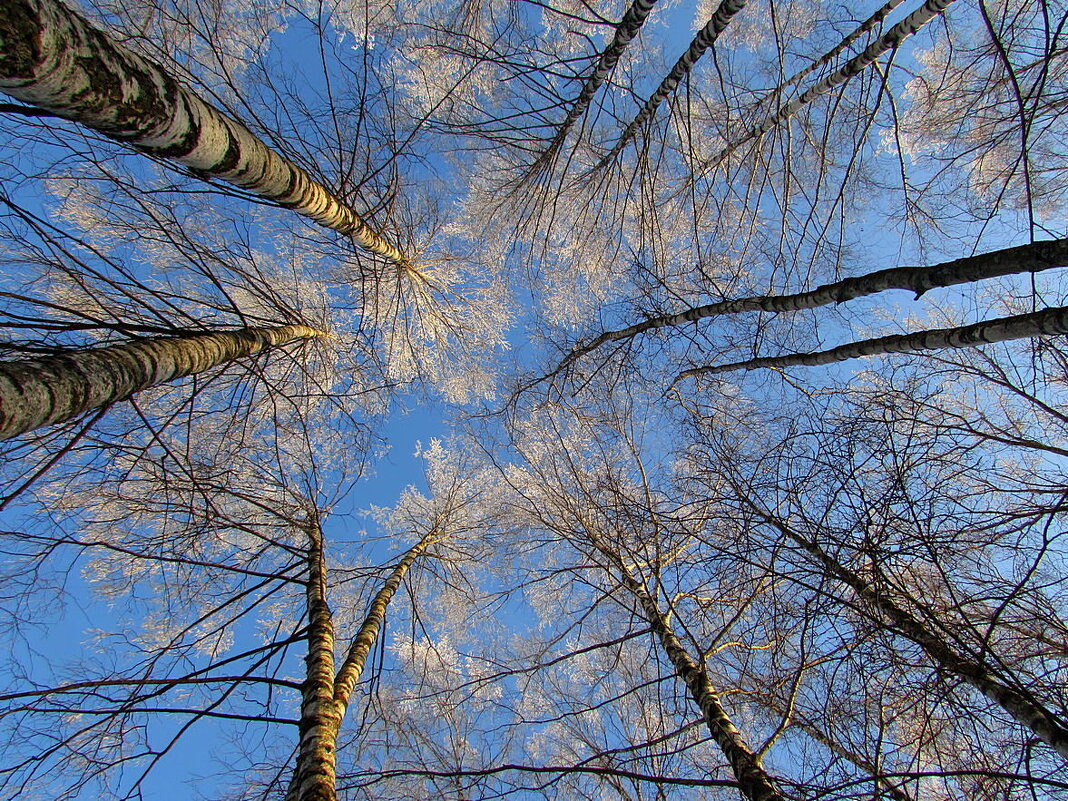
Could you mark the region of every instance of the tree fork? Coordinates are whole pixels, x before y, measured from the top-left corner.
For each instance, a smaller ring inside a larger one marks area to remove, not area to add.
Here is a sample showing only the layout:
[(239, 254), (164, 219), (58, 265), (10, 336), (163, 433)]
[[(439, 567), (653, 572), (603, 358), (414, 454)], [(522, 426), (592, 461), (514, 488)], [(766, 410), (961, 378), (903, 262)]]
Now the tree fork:
[(19, 100), (97, 130), (105, 136), (231, 184), (301, 214), (352, 239), (366, 249), (405, 269), (414, 269), (409, 258), (369, 226), (351, 207), (289, 160), (274, 151), (239, 122), (211, 106), (153, 62), (123, 47), (56, 0), (4, 0), (0, 5), (0, 90)]
[(299, 747), (296, 765), (286, 801), (336, 801), (336, 753), (337, 739), (349, 699), (383, 623), (387, 607), (410, 567), (439, 536), (434, 528), (405, 553), (373, 600), (366, 617), (351, 645), (343, 665), (335, 677), (333, 653), (335, 634), (332, 616), (326, 600), (325, 573), (322, 534), (317, 520), (308, 524), (309, 552), (309, 575), (307, 589), (309, 624), (308, 632), (307, 677), (303, 688)]
[(71, 351), (36, 359), (0, 362), (0, 441), (41, 427), (70, 419), (84, 412), (126, 399), (141, 390), (184, 377), (275, 347), (299, 340), (323, 337), (323, 332), (303, 325), (288, 325), (272, 328), (255, 328), (164, 338), (156, 338), (103, 347)]

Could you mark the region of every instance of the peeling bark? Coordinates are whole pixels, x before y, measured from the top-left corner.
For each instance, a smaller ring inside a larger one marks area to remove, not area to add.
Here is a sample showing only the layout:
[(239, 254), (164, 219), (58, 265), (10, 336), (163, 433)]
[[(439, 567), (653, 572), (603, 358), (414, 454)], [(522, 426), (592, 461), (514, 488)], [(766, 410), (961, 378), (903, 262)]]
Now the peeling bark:
[(357, 244), (405, 269), (414, 269), (408, 257), (369, 226), (351, 207), (289, 160), (274, 151), (239, 122), (217, 110), (165, 72), (161, 67), (123, 47), (56, 0), (5, 0), (0, 5), (0, 90), (15, 98), (91, 128), (146, 153), (169, 159), (300, 213), (323, 226), (352, 238)]
[(231, 361), (297, 340), (321, 337), (323, 333), (303, 325), (288, 325), (275, 328), (249, 328), (236, 331), (198, 334), (180, 337), (150, 339), (105, 347), (76, 351), (30, 360), (0, 362), (0, 441), (37, 428), (70, 419), (84, 412), (126, 399), (138, 391), (179, 378), (196, 374)]
[(1056, 307), (1037, 312), (986, 321), (967, 326), (929, 330), (908, 334), (888, 336), (860, 341), (823, 351), (756, 358), (728, 364), (697, 367), (680, 373), (675, 382), (689, 377), (763, 368), (780, 369), (795, 366), (819, 366), (867, 356), (901, 353), (914, 353), (932, 350), (969, 348), (988, 343), (1043, 336), (1068, 334), (1068, 307)]

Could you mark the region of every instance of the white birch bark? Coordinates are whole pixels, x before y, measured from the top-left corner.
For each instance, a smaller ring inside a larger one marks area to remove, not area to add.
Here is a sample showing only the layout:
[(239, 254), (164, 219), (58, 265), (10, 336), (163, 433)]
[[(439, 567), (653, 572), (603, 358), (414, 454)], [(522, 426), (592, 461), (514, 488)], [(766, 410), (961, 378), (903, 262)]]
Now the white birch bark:
[(693, 659), (674, 633), (653, 597), (642, 582), (635, 577), (614, 551), (596, 541), (592, 544), (619, 570), (624, 585), (635, 598), (678, 676), (683, 680), (692, 698), (703, 714), (709, 731), (729, 763), (742, 795), (750, 801), (786, 801), (777, 788), (774, 780), (763, 768), (758, 759), (726, 712), (706, 670)]
[(779, 94), (791, 86), (799, 82), (813, 72), (830, 62), (857, 39), (872, 30), (888, 16), (904, 0), (889, 0), (873, 14), (842, 39), (836, 46), (793, 75), (774, 90), (771, 94)]
[(73, 351), (36, 359), (0, 362), (0, 441), (34, 429), (72, 418), (84, 412), (126, 399), (138, 391), (179, 378), (196, 374), (219, 365), (297, 340), (321, 337), (323, 333), (304, 325), (288, 325), (275, 328), (250, 328), (234, 331), (198, 334), (171, 338), (157, 338), (104, 347)]
[(286, 801), (336, 801), (336, 740), (342, 714), (333, 697), (334, 669), (334, 626), (331, 612), (327, 603), (325, 565), (322, 531), (317, 518), (307, 525), (309, 571), (306, 588), (306, 600), (309, 623), (307, 633), (306, 677), (303, 687), (297, 758)]
[(964, 680), (988, 699), (1003, 709), (1017, 722), (1031, 731), (1063, 758), (1068, 760), (1068, 728), (1026, 693), (1006, 685), (995, 679), (981, 663), (952, 649), (944, 640), (931, 632), (909, 612), (899, 606), (885, 594), (874, 589), (860, 576), (835, 560), (814, 542), (800, 535), (781, 522), (767, 515), (752, 503), (748, 504), (766, 521), (803, 548), (819, 563), (826, 574), (848, 585), (858, 597), (877, 611), (893, 629), (921, 647), (935, 663)]
[(309, 614), (307, 676), (304, 686), (297, 762), (286, 801), (333, 801), (336, 797), (336, 755), (337, 739), (349, 700), (383, 624), (387, 607), (411, 566), (440, 536), (434, 528), (404, 554), (372, 601), (367, 614), (349, 649), (342, 665), (335, 675), (333, 653), (335, 634), (332, 616), (327, 603), (321, 528), (309, 527), (310, 548), (307, 599)]
[(909, 36), (917, 32), (928, 22), (943, 12), (955, 0), (927, 0), (924, 4), (895, 25), (885, 34), (861, 53), (850, 60), (838, 70), (812, 86), (799, 96), (770, 115), (759, 125), (737, 139), (731, 142), (704, 167), (708, 169), (716, 166), (743, 144), (758, 138), (798, 112), (803, 107), (819, 96), (848, 81), (868, 67), (886, 52), (899, 46)]
[(747, 0), (723, 0), (707, 23), (693, 39), (686, 52), (682, 55), (654, 93), (648, 99), (640, 111), (624, 130), (610, 152), (603, 158), (598, 166), (603, 167), (612, 162), (633, 136), (640, 126), (653, 117), (662, 102), (673, 93), (678, 85), (689, 73), (694, 65), (715, 42), (735, 14), (746, 5)]
[(587, 109), (596, 93), (614, 69), (626, 47), (637, 34), (654, 6), (657, 0), (634, 0), (628, 8), (617, 27), (612, 41), (601, 53), (593, 72), (589, 76), (556, 133), (549, 147), (538, 159), (535, 165), (535, 169), (546, 161), (562, 144), (571, 128)]
[(929, 290), (1021, 273), (1034, 273), (1068, 265), (1068, 238), (1032, 243), (962, 258), (930, 266), (906, 266), (885, 269), (820, 286), (810, 291), (778, 296), (755, 296), (726, 300), (694, 307), (678, 313), (653, 317), (622, 329), (603, 333), (588, 343), (574, 349), (564, 362), (564, 366), (610, 342), (624, 340), (654, 329), (676, 326), (719, 315), (752, 312), (790, 312), (834, 304), (892, 289), (913, 291), (918, 298)]
[(348, 205), (295, 164), (274, 151), (239, 122), (217, 110), (165, 72), (161, 67), (125, 48), (56, 0), (5, 0), (0, 5), (0, 90), (15, 98), (94, 129), (111, 138), (157, 156), (171, 160), (293, 210), (352, 239), (362, 247), (406, 269), (414, 269), (408, 257), (375, 231)]
[(339, 721), (344, 714), (353, 691), (362, 673), (366, 660), (379, 634), (389, 604), (411, 566), (439, 537), (437, 529), (432, 529), (423, 538), (407, 551), (391, 572), (388, 578), (373, 599), (365, 619), (351, 645), (344, 661), (334, 680), (333, 698), (339, 712)]
[(897, 353), (912, 353), (942, 349), (963, 349), (989, 343), (1035, 337), (1068, 334), (1068, 307), (1056, 307), (1037, 312), (1001, 318), (960, 327), (927, 330), (909, 334), (887, 336), (859, 341), (823, 351), (756, 358), (728, 364), (697, 367), (680, 373), (675, 382), (689, 377), (763, 368), (779, 369), (796, 366), (819, 366), (867, 356)]

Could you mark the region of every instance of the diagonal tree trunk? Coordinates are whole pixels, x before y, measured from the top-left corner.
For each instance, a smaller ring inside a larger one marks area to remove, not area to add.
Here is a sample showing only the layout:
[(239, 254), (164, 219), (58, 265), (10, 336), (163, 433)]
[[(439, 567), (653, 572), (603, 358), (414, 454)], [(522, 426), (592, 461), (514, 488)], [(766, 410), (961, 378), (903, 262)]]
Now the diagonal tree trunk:
[(1028, 695), (999, 681), (979, 662), (969, 656), (959, 654), (943, 639), (930, 631), (908, 611), (900, 607), (886, 594), (870, 586), (861, 576), (845, 567), (813, 541), (793, 530), (781, 521), (767, 514), (754, 503), (746, 499), (746, 504), (764, 521), (801, 547), (819, 564), (826, 574), (849, 586), (861, 600), (872, 608), (897, 632), (918, 645), (939, 666), (963, 680), (1008, 713), (1010, 717), (1031, 731), (1063, 758), (1068, 760), (1068, 727)]
[(84, 412), (126, 399), (138, 391), (179, 378), (196, 374), (231, 361), (298, 340), (325, 336), (321, 331), (302, 325), (287, 325), (274, 328), (248, 328), (235, 331), (197, 334), (170, 338), (158, 338), (84, 350), (76, 350), (37, 359), (0, 362), (0, 441), (37, 428), (66, 420)]
[(747, 0), (722, 0), (715, 13), (692, 41), (687, 51), (678, 60), (670, 72), (632, 121), (628, 124), (608, 155), (603, 158), (597, 167), (602, 168), (613, 161), (626, 145), (640, 126), (653, 117), (662, 102), (675, 90), (678, 85), (689, 73), (693, 66), (714, 43), (735, 14), (746, 5)]
[(309, 613), (307, 676), (303, 691), (299, 746), (296, 766), (287, 795), (287, 801), (333, 801), (336, 797), (336, 753), (337, 739), (349, 700), (379, 633), (389, 604), (411, 566), (441, 536), (435, 527), (404, 554), (374, 598), (340, 669), (335, 676), (333, 653), (335, 634), (333, 621), (326, 597), (322, 531), (316, 523), (309, 526), (309, 577), (307, 587), (307, 601)]
[(810, 74), (830, 62), (857, 39), (872, 30), (888, 16), (904, 0), (889, 0), (884, 5), (847, 35), (833, 48), (793, 75), (769, 93), (770, 97), (778, 95)]
[(914, 333), (863, 340), (827, 350), (810, 353), (797, 353), (771, 357), (760, 357), (728, 364), (697, 367), (680, 373), (675, 382), (688, 377), (762, 368), (778, 369), (795, 366), (819, 366), (867, 356), (897, 353), (912, 353), (942, 349), (964, 349), (988, 343), (1043, 336), (1068, 334), (1068, 307), (1056, 307), (1036, 312), (995, 319), (966, 326), (922, 331)]
[(571, 128), (585, 112), (596, 93), (611, 73), (628, 44), (635, 37), (651, 11), (657, 0), (634, 0), (627, 9), (622, 19), (617, 26), (612, 42), (601, 52), (594, 70), (587, 79), (581, 91), (569, 110), (567, 115), (558, 128), (549, 147), (536, 161), (532, 171), (535, 171), (551, 157), (562, 144)]
[(924, 4), (894, 26), (879, 39), (836, 71), (808, 89), (802, 94), (770, 115), (759, 125), (729, 144), (706, 165), (706, 169), (713, 168), (742, 145), (759, 137), (792, 116), (817, 97), (848, 81), (868, 67), (886, 52), (899, 46), (909, 36), (915, 33), (931, 20), (943, 12), (954, 0), (927, 0)]
[(240, 123), (217, 110), (165, 72), (161, 67), (123, 47), (56, 0), (4, 0), (0, 5), (0, 90), (22, 101), (80, 123), (149, 154), (169, 159), (293, 210), (352, 239), (362, 247), (405, 269), (414, 269), (409, 258), (370, 227), (352, 208), (296, 165), (273, 150)]
[(351, 645), (344, 661), (334, 681), (333, 698), (339, 710), (339, 722), (346, 709), (353, 690), (361, 675), (368, 655), (373, 647), (385, 618), (387, 607), (411, 566), (440, 536), (436, 528), (432, 528), (425, 536), (404, 554), (372, 601), (365, 619)]
[(820, 286), (810, 291), (778, 296), (753, 296), (721, 301), (691, 308), (681, 312), (654, 317), (619, 330), (603, 333), (585, 345), (575, 348), (564, 361), (565, 366), (609, 342), (628, 339), (650, 330), (680, 325), (719, 315), (752, 312), (788, 312), (834, 304), (892, 289), (903, 289), (916, 293), (917, 298), (929, 290), (1020, 273), (1034, 273), (1068, 265), (1068, 238), (1038, 242), (958, 259), (927, 267), (906, 266), (885, 269)]
[(633, 595), (679, 677), (683, 680), (692, 698), (702, 712), (709, 730), (731, 767), (743, 796), (750, 801), (785, 801), (775, 784), (724, 709), (706, 670), (693, 659), (670, 627), (666, 617), (659, 609), (655, 600), (643, 583), (635, 577), (615, 552), (594, 539), (593, 546), (614, 565), (621, 575), (624, 586)]

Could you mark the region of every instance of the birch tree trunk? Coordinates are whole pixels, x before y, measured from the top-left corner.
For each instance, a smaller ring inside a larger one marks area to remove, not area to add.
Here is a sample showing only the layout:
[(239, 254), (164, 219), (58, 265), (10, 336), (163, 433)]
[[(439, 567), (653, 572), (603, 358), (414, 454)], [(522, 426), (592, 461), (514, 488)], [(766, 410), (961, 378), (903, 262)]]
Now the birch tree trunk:
[(709, 730), (722, 752), (729, 762), (743, 796), (750, 801), (785, 801), (775, 784), (726, 712), (705, 669), (692, 658), (674, 633), (652, 596), (641, 581), (634, 576), (615, 552), (595, 541), (594, 546), (619, 569), (624, 585), (635, 598), (678, 676), (683, 680), (692, 698), (701, 710)]
[(556, 133), (549, 148), (540, 156), (535, 164), (535, 170), (549, 158), (562, 144), (571, 128), (587, 109), (596, 93), (614, 69), (626, 47), (638, 32), (651, 11), (657, 0), (634, 0), (627, 9), (622, 19), (616, 28), (612, 42), (601, 52), (594, 70), (589, 76)]
[(692, 41), (687, 51), (678, 60), (670, 72), (632, 121), (628, 124), (608, 155), (603, 158), (598, 166), (603, 167), (612, 161), (622, 150), (640, 126), (653, 117), (661, 103), (675, 90), (678, 85), (689, 73), (693, 66), (714, 43), (735, 14), (746, 5), (747, 0), (722, 0), (715, 13)]
[(769, 94), (774, 95), (779, 94), (821, 67), (829, 63), (844, 50), (861, 36), (872, 30), (888, 16), (904, 0), (889, 0), (884, 5), (847, 35), (832, 49), (790, 77)]
[(820, 286), (810, 291), (778, 296), (753, 296), (721, 301), (691, 308), (681, 312), (651, 318), (619, 330), (603, 333), (585, 345), (575, 348), (564, 361), (563, 367), (609, 342), (624, 340), (653, 329), (676, 326), (719, 315), (753, 312), (789, 312), (845, 302), (849, 300), (893, 289), (909, 290), (920, 296), (933, 289), (1021, 273), (1034, 273), (1068, 265), (1068, 238), (1037, 242), (958, 259), (927, 267), (907, 266), (885, 269)]
[(879, 39), (836, 71), (808, 89), (802, 94), (770, 115), (759, 125), (729, 144), (706, 165), (706, 169), (714, 167), (743, 144), (758, 138), (785, 120), (795, 115), (798, 111), (817, 97), (848, 81), (868, 67), (887, 51), (897, 47), (909, 36), (917, 32), (928, 22), (943, 12), (955, 0), (927, 0), (924, 4), (895, 25)]
[(861, 600), (876, 610), (893, 629), (922, 648), (933, 661), (947, 671), (959, 677), (1005, 711), (1017, 722), (1028, 729), (1063, 758), (1068, 760), (1068, 728), (1048, 711), (1025, 693), (1006, 685), (995, 679), (981, 663), (952, 649), (944, 640), (930, 631), (908, 611), (900, 607), (884, 593), (873, 588), (860, 576), (835, 560), (814, 542), (794, 531), (780, 521), (766, 514), (750, 501), (749, 506), (764, 520), (800, 546), (818, 562), (825, 573), (849, 586)]
[(334, 681), (333, 699), (339, 711), (339, 722), (346, 709), (353, 690), (361, 675), (368, 655), (373, 647), (382, 626), (387, 608), (401, 582), (412, 565), (439, 537), (437, 529), (432, 528), (425, 536), (404, 554), (372, 601), (365, 619), (351, 645), (344, 661)]
[(239, 122), (217, 110), (150, 61), (123, 47), (56, 0), (5, 0), (0, 5), (0, 90), (22, 101), (94, 129), (111, 138), (157, 156), (171, 160), (293, 210), (352, 239), (362, 247), (406, 269), (413, 269), (408, 257), (369, 226), (351, 207), (289, 160), (274, 151)]
[(126, 399), (138, 391), (179, 378), (196, 374), (231, 361), (298, 340), (325, 336), (322, 332), (303, 325), (288, 325), (275, 328), (249, 328), (236, 331), (199, 334), (172, 338), (160, 338), (71, 352), (29, 360), (0, 362), (0, 441), (34, 429), (72, 418), (86, 411)]
[(307, 526), (309, 572), (306, 587), (307, 611), (309, 622), (307, 637), (306, 676), (302, 692), (301, 718), (299, 724), (300, 739), (295, 769), (286, 797), (287, 801), (336, 801), (336, 740), (342, 714), (333, 697), (334, 671), (334, 626), (331, 612), (327, 603), (325, 565), (322, 531), (317, 516)]
[(342, 666), (335, 677), (333, 655), (335, 636), (333, 620), (326, 598), (322, 534), (317, 524), (307, 534), (311, 543), (307, 592), (309, 614), (307, 678), (304, 686), (300, 727), (301, 737), (296, 766), (286, 801), (333, 801), (336, 797), (336, 748), (339, 731), (352, 693), (380, 631), (388, 605), (411, 566), (439, 537), (437, 529), (432, 529), (402, 557), (373, 599), (365, 619), (351, 645)]
[(960, 327), (928, 330), (909, 334), (894, 335), (854, 342), (824, 351), (789, 354), (771, 357), (760, 357), (728, 364), (697, 367), (680, 373), (675, 382), (688, 377), (762, 368), (783, 368), (795, 366), (819, 366), (867, 356), (897, 353), (912, 353), (942, 349), (962, 349), (989, 343), (1042, 336), (1068, 334), (1068, 307), (1056, 307), (1037, 312), (1001, 318)]

